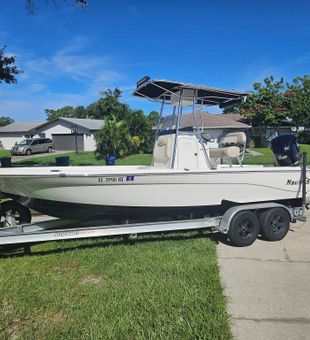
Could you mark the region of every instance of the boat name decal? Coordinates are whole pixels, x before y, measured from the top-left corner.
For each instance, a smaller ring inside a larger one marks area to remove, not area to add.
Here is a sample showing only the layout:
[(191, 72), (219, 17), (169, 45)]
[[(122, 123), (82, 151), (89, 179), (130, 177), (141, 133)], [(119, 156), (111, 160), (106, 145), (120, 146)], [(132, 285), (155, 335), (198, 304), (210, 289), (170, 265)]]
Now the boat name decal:
[[(302, 184), (302, 180), (296, 180), (288, 179), (286, 183), (287, 186), (295, 185), (299, 185)], [(309, 184), (310, 182), (310, 180), (307, 176), (306, 180), (306, 184)]]

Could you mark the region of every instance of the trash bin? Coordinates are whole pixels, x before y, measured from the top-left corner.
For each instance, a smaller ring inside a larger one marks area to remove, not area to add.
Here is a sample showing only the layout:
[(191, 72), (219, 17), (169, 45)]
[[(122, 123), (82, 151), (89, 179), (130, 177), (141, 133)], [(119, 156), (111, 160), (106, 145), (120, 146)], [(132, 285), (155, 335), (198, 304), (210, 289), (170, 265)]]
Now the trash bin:
[(69, 156), (64, 156), (60, 157), (55, 157), (56, 162), (56, 166), (69, 166), (69, 162), (70, 158)]
[(109, 156), (105, 158), (106, 165), (115, 165), (115, 161), (116, 157), (114, 156)]
[(12, 165), (11, 161), (11, 157), (4, 157), (0, 159), (1, 165), (3, 167), (11, 167)]

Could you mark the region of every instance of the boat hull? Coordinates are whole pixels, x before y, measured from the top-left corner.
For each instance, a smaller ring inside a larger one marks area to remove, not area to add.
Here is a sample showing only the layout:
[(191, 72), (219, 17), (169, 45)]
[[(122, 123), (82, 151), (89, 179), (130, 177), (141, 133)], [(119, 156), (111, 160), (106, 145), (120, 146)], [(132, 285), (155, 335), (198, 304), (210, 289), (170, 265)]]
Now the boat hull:
[(245, 168), (223, 168), (205, 171), (199, 170), (192, 171), (186, 170), (155, 169), (151, 167), (88, 167), (76, 169), (70, 167), (59, 170), (53, 168), (41, 170), (36, 173), (28, 169), (26, 174), (19, 169), (14, 172), (0, 173), (0, 188), (2, 192), (26, 206), (50, 215), (64, 218), (79, 219), (86, 219), (96, 217), (121, 220), (129, 218), (155, 218), (187, 214), (207, 214), (211, 211), (220, 211), (226, 203), (230, 205), (272, 201), (284, 201), (299, 202), (301, 197), (301, 172), (299, 167), (284, 167), (266, 168), (261, 167)]
[[(75, 220), (104, 219), (118, 223), (124, 222), (125, 220), (146, 221), (164, 220), (172, 218), (174, 219), (199, 218), (207, 216), (220, 216), (229, 208), (240, 203), (224, 200), (218, 205), (183, 206), (179, 207), (166, 207), (162, 206), (152, 207), (130, 206), (118, 206), (81, 204), (37, 199), (18, 196), (8, 194), (7, 196), (27, 207), (47, 215), (54, 216), (59, 218)], [(286, 200), (278, 200), (277, 203), (288, 205), (294, 207), (301, 206), (301, 199), (288, 199)], [(249, 203), (260, 203), (258, 202), (246, 202)]]

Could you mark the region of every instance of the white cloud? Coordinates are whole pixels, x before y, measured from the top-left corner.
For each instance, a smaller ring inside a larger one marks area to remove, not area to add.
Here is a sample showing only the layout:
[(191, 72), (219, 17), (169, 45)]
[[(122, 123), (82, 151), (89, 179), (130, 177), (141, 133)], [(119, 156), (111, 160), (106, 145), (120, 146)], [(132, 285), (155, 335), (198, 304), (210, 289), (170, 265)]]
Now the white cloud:
[(84, 81), (84, 78), (91, 78), (96, 80), (98, 71), (113, 66), (108, 57), (104, 57), (85, 53), (89, 46), (84, 38), (76, 38), (66, 46), (56, 52), (48, 58), (47, 57), (31, 58), (26, 63), (26, 72), (29, 71), (46, 75), (48, 75), (54, 78), (59, 77), (68, 77), (78, 81)]
[(252, 84), (255, 82), (262, 82), (264, 78), (271, 76), (271, 75), (275, 77), (275, 79), (279, 79), (283, 76), (286, 81), (291, 81), (295, 77), (299, 75), (303, 75), (305, 73), (301, 70), (305, 69), (304, 65), (310, 64), (310, 51), (302, 55), (290, 58), (284, 58), (276, 63), (267, 62), (266, 60), (259, 60), (254, 63), (252, 63), (245, 65), (238, 82), (236, 87), (245, 89), (248, 88), (252, 88)]
[(52, 75), (53, 73), (53, 71), (52, 62), (46, 58), (39, 58), (35, 59), (31, 59), (25, 62), (26, 68), (26, 73), (34, 72), (37, 73), (42, 73), (48, 75)]
[[(70, 94), (51, 93), (45, 92), (44, 95), (37, 93), (32, 95), (32, 100), (29, 100), (29, 92), (25, 92), (24, 97), (22, 94), (16, 98), (10, 97), (4, 100), (0, 100), (0, 115), (9, 115), (16, 120), (26, 121), (37, 120), (46, 120), (46, 114), (44, 113), (44, 109), (49, 108), (58, 108), (71, 105), (74, 105), (74, 103), (81, 103), (85, 102), (86, 98), (84, 95)], [(14, 111), (14, 115), (10, 114)]]
[[(108, 88), (119, 86), (121, 82), (126, 81), (126, 76), (118, 69), (123, 69), (127, 67), (116, 65), (109, 56), (96, 55), (96, 53), (90, 53), (92, 41), (84, 37), (78, 37), (70, 41), (67, 45), (48, 56), (39, 56), (27, 51), (16, 48), (11, 53), (19, 56), (18, 61), (23, 61), (19, 66), (25, 72), (18, 76), (18, 83), (14, 85), (1, 84), (0, 101), (0, 115), (4, 114), (10, 115), (16, 120), (39, 120), (47, 118), (44, 112), (44, 108), (59, 108), (68, 105), (86, 105), (98, 99), (99, 92)], [(67, 89), (71, 86), (71, 90)], [(72, 92), (76, 89), (76, 93)]]

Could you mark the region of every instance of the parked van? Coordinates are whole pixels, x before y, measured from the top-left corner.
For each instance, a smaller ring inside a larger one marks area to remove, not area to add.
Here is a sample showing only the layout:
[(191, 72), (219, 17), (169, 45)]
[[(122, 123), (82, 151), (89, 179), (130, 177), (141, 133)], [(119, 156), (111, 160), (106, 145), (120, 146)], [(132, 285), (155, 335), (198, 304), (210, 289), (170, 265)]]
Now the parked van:
[(51, 153), (53, 150), (52, 144), (52, 140), (48, 138), (35, 138), (33, 139), (26, 139), (15, 145), (11, 150), (11, 154), (14, 155), (30, 155), (34, 153), (38, 153), (45, 152)]

